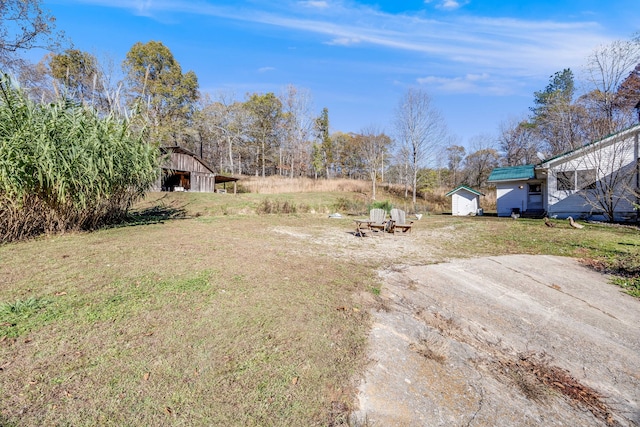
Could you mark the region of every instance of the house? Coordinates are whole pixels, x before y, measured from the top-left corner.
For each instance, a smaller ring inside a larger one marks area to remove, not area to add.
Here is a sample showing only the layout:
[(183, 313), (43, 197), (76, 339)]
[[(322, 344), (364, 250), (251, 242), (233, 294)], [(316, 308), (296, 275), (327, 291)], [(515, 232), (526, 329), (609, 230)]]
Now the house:
[[(167, 158), (165, 162), (162, 166), (162, 173), (154, 189), (156, 191), (181, 191), (204, 192), (226, 192), (226, 183), (233, 182), (233, 191), (236, 192), (236, 182), (238, 178), (230, 177), (217, 174), (202, 158), (191, 152), (179, 146), (171, 146), (169, 147), (162, 147), (161, 151)], [(216, 188), (216, 184), (223, 184), (223, 189)]]
[(496, 186), (497, 210), (498, 216), (509, 216), (513, 213), (527, 212), (529, 215), (534, 216), (544, 214), (545, 208), (543, 191), (545, 191), (543, 180), (536, 178), (535, 169), (535, 165), (524, 165), (520, 166), (495, 168), (489, 176), (488, 181)]
[(446, 194), (447, 197), (452, 196), (452, 215), (457, 216), (464, 216), (481, 214), (479, 199), (479, 197), (485, 195), (478, 191), (464, 185), (461, 185)]
[(625, 130), (579, 148), (542, 161), (539, 164), (497, 168), (492, 171), (488, 181), (496, 186), (498, 216), (510, 216), (513, 212), (520, 213), (523, 217), (547, 215), (560, 218), (575, 217), (588, 219), (626, 221), (639, 219), (636, 207), (640, 202), (640, 157), (639, 146), (640, 124)]

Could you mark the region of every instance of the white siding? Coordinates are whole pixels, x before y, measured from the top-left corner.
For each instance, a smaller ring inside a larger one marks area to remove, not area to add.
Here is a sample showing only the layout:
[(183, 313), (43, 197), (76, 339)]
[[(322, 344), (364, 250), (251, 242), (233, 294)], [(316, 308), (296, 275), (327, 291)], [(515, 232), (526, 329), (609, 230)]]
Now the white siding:
[(460, 216), (475, 215), (479, 207), (478, 196), (468, 191), (460, 190), (452, 195), (452, 215)]
[[(556, 215), (561, 218), (583, 215), (597, 219), (604, 219), (595, 203), (589, 203), (586, 199), (589, 195), (589, 190), (558, 190), (557, 174), (561, 172), (581, 171), (594, 170), (598, 181), (612, 182), (607, 176), (617, 173), (621, 170), (634, 172), (638, 155), (637, 150), (637, 134), (628, 137), (624, 140), (602, 146), (594, 146), (594, 149), (585, 149), (575, 155), (562, 158), (557, 162), (552, 162), (549, 168), (548, 179), (548, 209), (549, 215)], [(631, 192), (630, 188), (620, 186), (616, 190), (620, 199), (615, 210), (623, 215), (633, 211)], [(637, 176), (632, 176), (631, 188), (637, 185)]]
[(514, 208), (520, 209), (522, 213), (526, 208), (526, 203), (528, 192), (526, 182), (512, 182), (508, 183), (499, 183), (496, 185), (497, 199), (497, 212), (498, 216), (510, 216)]

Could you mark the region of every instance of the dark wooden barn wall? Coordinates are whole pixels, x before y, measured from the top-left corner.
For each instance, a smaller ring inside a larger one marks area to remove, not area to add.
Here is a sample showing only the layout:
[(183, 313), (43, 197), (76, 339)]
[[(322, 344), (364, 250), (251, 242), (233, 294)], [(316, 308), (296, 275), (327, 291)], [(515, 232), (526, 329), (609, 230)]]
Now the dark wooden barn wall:
[[(215, 175), (193, 157), (187, 154), (177, 153), (171, 153), (169, 162), (163, 166), (163, 169), (167, 169), (175, 171), (183, 171), (190, 172), (190, 187), (189, 191), (196, 192), (214, 192), (215, 186)], [(152, 191), (161, 191), (161, 187), (162, 177), (160, 177), (152, 188)]]
[(191, 187), (190, 191), (201, 192), (213, 192), (215, 183), (215, 174), (207, 173), (191, 172)]
[(171, 159), (170, 164), (166, 167), (172, 170), (184, 171), (197, 172), (207, 174), (212, 174), (209, 170), (192, 156), (185, 154), (172, 152), (171, 155)]

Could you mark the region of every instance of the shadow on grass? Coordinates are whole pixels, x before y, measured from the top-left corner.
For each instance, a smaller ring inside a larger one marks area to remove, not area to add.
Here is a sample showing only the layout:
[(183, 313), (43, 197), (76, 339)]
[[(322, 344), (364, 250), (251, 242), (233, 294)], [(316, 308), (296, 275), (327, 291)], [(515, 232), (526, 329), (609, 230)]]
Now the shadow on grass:
[(156, 224), (171, 220), (184, 219), (188, 218), (186, 205), (180, 206), (168, 206), (161, 202), (157, 205), (141, 209), (130, 211), (120, 222), (112, 224), (107, 228), (113, 228), (144, 225)]

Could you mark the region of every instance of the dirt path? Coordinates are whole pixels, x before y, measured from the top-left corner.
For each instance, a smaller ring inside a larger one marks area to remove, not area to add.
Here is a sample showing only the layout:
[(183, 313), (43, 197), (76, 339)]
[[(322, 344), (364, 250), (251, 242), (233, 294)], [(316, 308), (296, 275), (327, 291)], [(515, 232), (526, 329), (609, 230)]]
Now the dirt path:
[(640, 425), (640, 301), (622, 293), (607, 283), (607, 278), (582, 266), (575, 259), (547, 256), (512, 255), (506, 256), (459, 260), (436, 265), (401, 267), (383, 272), (385, 309), (373, 312), (374, 324), (370, 336), (370, 366), (359, 388), (359, 411), (354, 414), (351, 424), (371, 426), (459, 426), (619, 425), (624, 426)]

